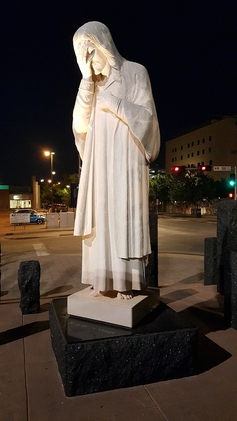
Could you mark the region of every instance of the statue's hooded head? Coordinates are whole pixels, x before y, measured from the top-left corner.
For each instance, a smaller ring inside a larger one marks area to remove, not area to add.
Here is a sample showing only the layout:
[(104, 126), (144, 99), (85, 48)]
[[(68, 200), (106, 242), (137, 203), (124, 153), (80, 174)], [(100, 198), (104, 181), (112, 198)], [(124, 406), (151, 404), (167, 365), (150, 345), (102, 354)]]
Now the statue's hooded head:
[(84, 41), (89, 41), (95, 45), (103, 54), (109, 62), (110, 66), (116, 69), (119, 69), (123, 60), (122, 56), (118, 52), (111, 35), (109, 29), (105, 25), (101, 23), (96, 21), (92, 21), (85, 24), (78, 29), (74, 35), (73, 40), (74, 51), (76, 52), (77, 46), (79, 42)]

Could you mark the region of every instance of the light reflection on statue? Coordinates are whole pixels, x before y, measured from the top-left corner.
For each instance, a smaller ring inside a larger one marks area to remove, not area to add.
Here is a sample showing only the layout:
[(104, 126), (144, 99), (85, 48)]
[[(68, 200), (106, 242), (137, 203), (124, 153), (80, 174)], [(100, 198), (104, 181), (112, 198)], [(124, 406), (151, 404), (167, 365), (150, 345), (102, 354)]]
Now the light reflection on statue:
[(148, 196), (149, 186), (149, 163), (158, 157), (160, 143), (159, 128), (148, 73), (142, 65), (123, 59), (117, 51), (108, 28), (100, 22), (90, 22), (77, 29), (73, 39), (73, 43), (77, 61), (83, 77), (80, 84), (73, 113), (73, 130), (77, 147), (83, 162), (79, 190), (74, 234), (82, 237), (82, 283), (93, 285), (93, 295), (97, 296), (111, 290), (118, 292), (118, 297), (123, 299), (132, 298), (132, 290), (142, 290), (145, 286), (145, 262), (150, 251)]

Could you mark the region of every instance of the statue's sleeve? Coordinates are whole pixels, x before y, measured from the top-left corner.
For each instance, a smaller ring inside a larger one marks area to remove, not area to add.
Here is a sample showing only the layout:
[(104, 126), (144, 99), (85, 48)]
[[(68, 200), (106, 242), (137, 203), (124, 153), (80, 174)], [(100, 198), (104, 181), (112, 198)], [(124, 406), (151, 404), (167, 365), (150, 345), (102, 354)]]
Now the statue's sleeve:
[(129, 95), (121, 99), (115, 98), (114, 104), (113, 108), (118, 117), (126, 123), (135, 138), (141, 143), (144, 148), (147, 161), (150, 162), (155, 160), (158, 155), (160, 147), (160, 134), (158, 121), (150, 84), (149, 76), (146, 69), (141, 65), (133, 75), (133, 83), (129, 82)]
[(83, 159), (83, 155), (86, 136), (90, 119), (93, 101), (94, 95), (94, 82), (83, 79), (82, 78), (79, 88), (74, 107), (73, 114), (73, 121), (72, 125), (75, 138), (75, 142), (78, 150), (82, 159)]

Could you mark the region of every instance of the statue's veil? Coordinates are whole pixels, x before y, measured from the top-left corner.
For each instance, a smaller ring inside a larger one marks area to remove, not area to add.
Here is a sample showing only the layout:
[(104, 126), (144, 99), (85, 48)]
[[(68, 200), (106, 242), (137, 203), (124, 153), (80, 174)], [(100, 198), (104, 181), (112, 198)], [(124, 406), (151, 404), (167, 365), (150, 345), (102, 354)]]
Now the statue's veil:
[(88, 40), (92, 42), (104, 55), (107, 59), (111, 67), (118, 69), (121, 65), (124, 60), (118, 51), (115, 45), (110, 32), (106, 25), (96, 21), (92, 21), (85, 24), (78, 29), (75, 33), (73, 39), (73, 44), (75, 52), (78, 42), (84, 40)]

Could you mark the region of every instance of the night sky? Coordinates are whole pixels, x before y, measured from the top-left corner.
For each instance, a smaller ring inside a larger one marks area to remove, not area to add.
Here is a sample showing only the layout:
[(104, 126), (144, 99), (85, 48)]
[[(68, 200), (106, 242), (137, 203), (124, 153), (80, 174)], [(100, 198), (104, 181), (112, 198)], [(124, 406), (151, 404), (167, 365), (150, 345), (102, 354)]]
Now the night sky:
[(164, 166), (165, 142), (175, 136), (217, 116), (237, 114), (237, 0), (148, 0), (138, 1), (50, 0), (0, 0), (0, 53), (1, 125), (0, 180), (3, 184), (30, 185), (32, 175), (36, 175), (37, 179), (50, 177), (50, 161), (42, 155), (44, 149), (55, 151), (54, 165), (56, 173), (55, 181), (61, 181), (63, 174), (71, 174), (78, 171), (78, 157), (71, 128), (72, 112), (81, 76), (72, 47), (72, 38), (75, 31), (86, 22), (94, 20), (100, 21), (108, 26), (118, 50), (122, 56), (129, 60), (143, 64), (147, 69), (150, 77), (160, 125), (162, 144), (161, 152), (157, 162), (160, 167)]

